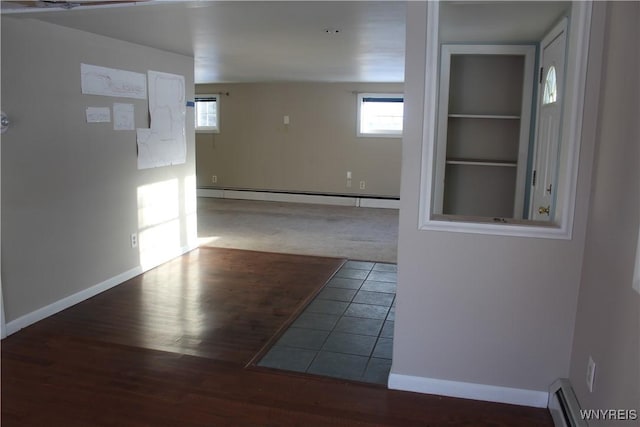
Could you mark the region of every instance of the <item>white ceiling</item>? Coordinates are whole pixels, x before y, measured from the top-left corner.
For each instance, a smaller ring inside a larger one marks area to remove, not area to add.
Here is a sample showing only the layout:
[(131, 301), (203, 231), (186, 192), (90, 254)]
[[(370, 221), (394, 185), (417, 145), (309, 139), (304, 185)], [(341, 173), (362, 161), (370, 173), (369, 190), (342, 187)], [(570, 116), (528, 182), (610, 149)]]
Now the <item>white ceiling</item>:
[[(213, 1), (155, 2), (105, 8), (80, 8), (19, 14), (28, 17), (195, 57), (195, 83), (273, 81), (343, 81), (402, 82), (404, 78), (404, 58), (406, 6), (404, 2), (331, 1), (250, 2), (244, 1), (222, 2)], [(340, 31), (336, 34), (326, 33), (325, 29)]]
[(567, 1), (519, 1), (451, 1), (443, 2), (440, 8), (440, 38), (442, 42), (451, 43), (463, 43), (471, 41), (478, 43), (527, 43), (541, 41), (549, 30), (565, 15), (570, 12), (571, 2)]
[[(383, 82), (403, 82), (404, 75), (406, 1), (156, 1), (107, 7), (78, 7), (68, 10), (61, 8), (10, 13), (13, 17), (31, 18), (195, 57), (195, 83), (279, 81)], [(442, 37), (448, 41), (499, 41), (510, 38), (514, 41), (530, 41), (539, 40), (567, 6), (567, 2), (462, 2), (444, 2), (442, 9)], [(7, 11), (6, 2), (2, 2), (4, 15)]]

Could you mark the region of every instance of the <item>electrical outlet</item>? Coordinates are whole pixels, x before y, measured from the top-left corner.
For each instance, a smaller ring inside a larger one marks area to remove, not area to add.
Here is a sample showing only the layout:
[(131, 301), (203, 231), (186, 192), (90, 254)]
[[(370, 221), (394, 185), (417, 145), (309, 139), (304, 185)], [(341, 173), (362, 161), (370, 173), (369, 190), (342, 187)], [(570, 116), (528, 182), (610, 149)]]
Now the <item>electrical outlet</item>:
[(131, 248), (136, 248), (138, 245), (138, 238), (137, 233), (132, 233), (130, 237), (130, 240)]
[(212, 175), (212, 183), (215, 184), (217, 183), (217, 175)]
[(366, 184), (365, 181), (360, 181), (360, 189), (363, 190), (366, 188)]
[(596, 365), (594, 361), (590, 355), (589, 357), (586, 375), (586, 382), (589, 392), (593, 392), (594, 383), (595, 379), (595, 375)]

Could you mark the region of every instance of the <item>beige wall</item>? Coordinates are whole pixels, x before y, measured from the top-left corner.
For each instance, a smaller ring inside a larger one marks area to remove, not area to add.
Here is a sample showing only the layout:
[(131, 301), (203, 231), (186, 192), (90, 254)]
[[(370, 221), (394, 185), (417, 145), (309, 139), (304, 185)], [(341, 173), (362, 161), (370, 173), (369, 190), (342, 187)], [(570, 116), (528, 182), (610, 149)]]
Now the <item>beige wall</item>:
[(408, 5), (406, 74), (405, 83), (405, 137), (403, 141), (401, 201), (398, 258), (399, 273), (392, 373), (420, 379), (434, 379), (511, 388), (535, 392), (546, 392), (553, 380), (568, 375), (574, 323), (581, 272), (590, 185), (590, 176), (597, 105), (599, 64), (597, 45), (589, 59), (588, 84), (573, 236), (572, 240), (512, 237), (418, 230), (422, 144), (426, 37), (426, 3), (412, 2)]
[[(193, 59), (92, 34), (28, 19), (20, 20), (2, 15), (2, 108), (10, 117), (11, 127), (2, 137), (2, 289), (6, 318), (9, 322), (140, 266), (145, 261), (158, 260), (194, 243), (195, 168), (193, 126), (193, 109), (187, 111), (187, 163), (182, 165), (137, 171), (135, 131), (113, 131), (113, 124), (87, 124), (84, 119), (87, 106), (107, 107), (118, 101), (135, 104), (135, 127), (149, 127), (147, 101), (80, 94), (80, 64), (85, 63), (146, 73), (147, 69), (185, 75), (188, 98), (193, 98)], [(176, 191), (171, 198), (165, 191), (158, 205), (152, 205), (144, 212), (138, 202), (139, 192), (153, 188), (159, 181)], [(164, 238), (156, 241), (153, 254), (143, 251), (156, 230), (161, 230)], [(130, 235), (139, 231), (139, 248), (130, 248)], [(144, 223), (145, 218), (162, 218), (162, 224)]]
[[(571, 363), (570, 379), (582, 407), (588, 409), (636, 409), (640, 413), (640, 295), (632, 287), (640, 213), (640, 111), (639, 106), (640, 92), (639, 41), (640, 4), (636, 2), (620, 3), (608, 3), (607, 28), (598, 130), (598, 141), (583, 267)], [(589, 355), (596, 363), (596, 377), (593, 393), (588, 392), (585, 379)], [(629, 421), (590, 423), (591, 426), (638, 425)]]
[[(360, 138), (356, 136), (356, 119), (357, 97), (354, 92), (402, 92), (402, 84), (316, 83), (258, 83), (254, 84), (232, 84), (198, 85), (195, 92), (202, 94), (222, 92), (229, 92), (230, 96), (222, 96), (220, 102), (220, 134), (196, 134), (198, 188), (212, 187), (340, 194), (356, 194), (398, 197), (400, 184), (401, 140), (397, 138)], [(352, 171), (352, 188), (346, 186), (346, 171)], [(290, 125), (283, 125), (284, 115), (290, 116)], [(365, 191), (359, 188), (359, 181), (366, 181)], [(217, 175), (218, 183), (213, 185), (211, 175)]]

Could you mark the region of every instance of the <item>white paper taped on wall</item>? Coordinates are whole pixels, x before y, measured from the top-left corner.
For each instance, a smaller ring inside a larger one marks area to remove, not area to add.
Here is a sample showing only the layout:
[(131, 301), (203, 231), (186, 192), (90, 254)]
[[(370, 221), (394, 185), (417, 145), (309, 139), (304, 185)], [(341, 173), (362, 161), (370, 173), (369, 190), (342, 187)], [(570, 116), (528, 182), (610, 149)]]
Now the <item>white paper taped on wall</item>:
[(81, 64), (81, 88), (83, 94), (101, 95), (106, 96), (131, 98), (140, 99), (147, 99), (146, 77), (144, 74), (98, 66), (85, 64)]
[(113, 106), (114, 126), (114, 130), (135, 130), (134, 113), (134, 104), (114, 103)]
[(153, 71), (148, 71), (149, 112), (151, 120), (150, 129), (137, 129), (138, 161), (138, 169), (144, 169), (186, 163), (186, 146), (185, 123), (186, 112), (185, 89), (185, 81), (184, 76)]
[(87, 123), (107, 123), (111, 121), (110, 111), (109, 107), (86, 107), (86, 119)]

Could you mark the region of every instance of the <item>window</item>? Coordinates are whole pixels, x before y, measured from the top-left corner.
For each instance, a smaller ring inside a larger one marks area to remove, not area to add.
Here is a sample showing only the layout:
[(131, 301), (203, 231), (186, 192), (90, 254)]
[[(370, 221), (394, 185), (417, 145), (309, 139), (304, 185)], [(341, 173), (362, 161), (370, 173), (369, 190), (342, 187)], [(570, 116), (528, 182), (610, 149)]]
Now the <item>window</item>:
[(195, 95), (195, 130), (201, 132), (219, 132), (219, 99), (217, 95)]
[(403, 94), (390, 94), (362, 93), (358, 95), (358, 124), (357, 135), (363, 137), (401, 137), (403, 125)]
[(554, 103), (557, 101), (557, 89), (556, 74), (555, 67), (552, 65), (548, 71), (545, 83), (543, 97), (543, 105)]

